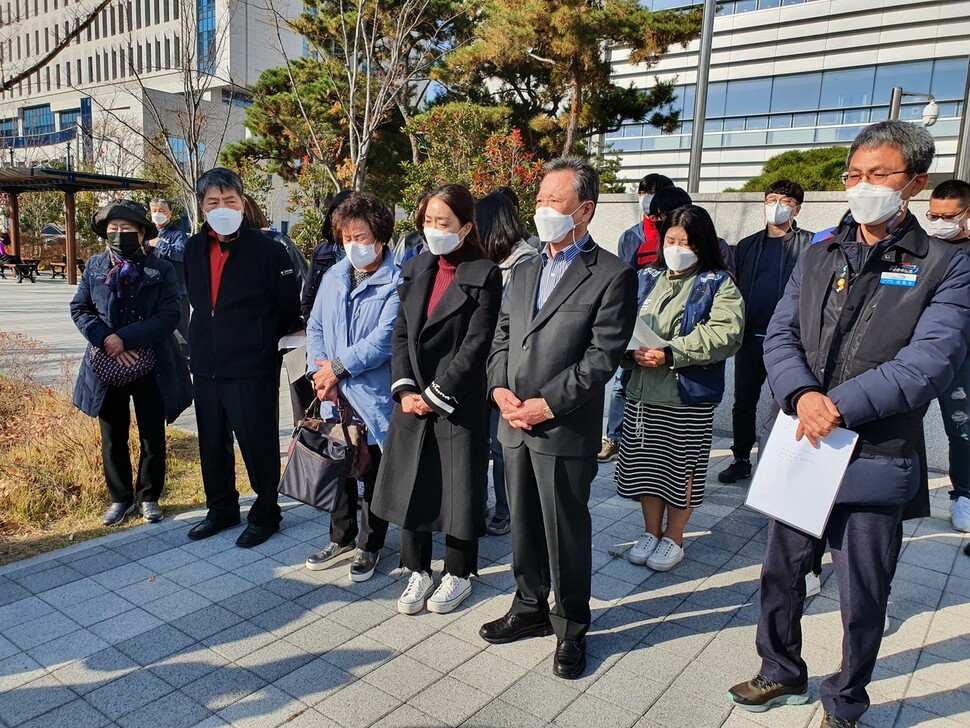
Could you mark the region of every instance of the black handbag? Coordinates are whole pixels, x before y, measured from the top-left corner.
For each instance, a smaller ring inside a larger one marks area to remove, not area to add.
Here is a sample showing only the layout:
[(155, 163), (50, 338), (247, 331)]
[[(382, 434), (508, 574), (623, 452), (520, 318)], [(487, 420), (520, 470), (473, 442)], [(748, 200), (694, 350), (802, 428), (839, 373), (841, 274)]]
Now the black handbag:
[(324, 511), (333, 512), (343, 494), (343, 485), (346, 478), (358, 476), (358, 456), (362, 450), (367, 451), (365, 427), (352, 424), (349, 407), (338, 405), (340, 420), (323, 420), (320, 415), (320, 402), (316, 398), (297, 425), (288, 452), (288, 460), (279, 484), (279, 493)]

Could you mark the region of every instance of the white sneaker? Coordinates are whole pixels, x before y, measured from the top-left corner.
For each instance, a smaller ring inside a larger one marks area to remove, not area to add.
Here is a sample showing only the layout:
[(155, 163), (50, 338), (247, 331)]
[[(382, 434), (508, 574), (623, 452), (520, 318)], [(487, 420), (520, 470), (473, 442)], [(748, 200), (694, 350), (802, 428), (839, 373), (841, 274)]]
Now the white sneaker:
[(459, 606), (461, 602), (471, 594), (471, 579), (458, 577), (451, 574), (444, 574), (441, 583), (427, 603), (427, 607), (430, 612), (444, 614), (452, 611)]
[(970, 532), (970, 498), (961, 496), (951, 502), (950, 511), (951, 509), (951, 522), (954, 529), (959, 531)]
[(644, 533), (627, 553), (627, 559), (632, 563), (638, 565), (645, 565), (661, 541), (651, 533)]
[(657, 547), (647, 560), (646, 565), (650, 568), (656, 571), (668, 571), (681, 562), (685, 556), (683, 548), (665, 536), (660, 541)]
[(805, 576), (806, 588), (806, 598), (810, 598), (820, 594), (821, 590), (820, 575), (817, 575), (810, 570)]
[(407, 586), (398, 601), (398, 611), (403, 614), (410, 615), (416, 614), (422, 610), (433, 586), (433, 581), (430, 575), (421, 571), (415, 571), (411, 574)]

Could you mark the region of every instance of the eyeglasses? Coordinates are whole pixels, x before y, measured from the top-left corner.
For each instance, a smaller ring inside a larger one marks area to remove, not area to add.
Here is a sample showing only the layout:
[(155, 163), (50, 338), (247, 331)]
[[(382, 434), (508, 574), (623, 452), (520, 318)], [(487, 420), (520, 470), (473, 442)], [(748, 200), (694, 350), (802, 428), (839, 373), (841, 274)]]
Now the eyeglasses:
[(866, 173), (854, 172), (845, 172), (840, 176), (845, 186), (853, 186), (864, 180), (870, 184), (879, 185), (885, 183), (889, 176), (900, 174), (911, 174), (910, 170), (902, 170), (890, 172), (875, 171)]
[(784, 206), (790, 208), (795, 208), (798, 204), (795, 200), (785, 197), (769, 197), (765, 199), (765, 204), (768, 205), (772, 204), (779, 203)]
[(931, 222), (939, 220), (950, 222), (958, 220), (964, 216), (970, 208), (969, 206), (957, 213), (951, 214), (939, 214), (928, 211), (925, 214), (926, 219)]

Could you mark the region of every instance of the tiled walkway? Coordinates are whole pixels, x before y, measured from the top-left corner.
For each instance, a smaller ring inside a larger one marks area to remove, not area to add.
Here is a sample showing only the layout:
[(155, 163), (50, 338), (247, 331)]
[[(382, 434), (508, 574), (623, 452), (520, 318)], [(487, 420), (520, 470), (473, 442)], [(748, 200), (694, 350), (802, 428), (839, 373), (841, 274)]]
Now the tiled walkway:
[[(594, 622), (589, 640), (590, 668), (585, 678), (570, 683), (551, 676), (553, 637), (489, 646), (476, 636), (480, 624), (505, 612), (513, 589), (509, 536), (481, 540), (482, 567), (471, 598), (451, 615), (401, 616), (394, 607), (405, 581), (397, 569), (399, 532), (393, 528), (376, 577), (362, 585), (349, 582), (346, 562), (326, 572), (307, 572), (302, 561), (326, 541), (327, 515), (288, 502), (280, 535), (248, 552), (232, 545), (239, 528), (202, 542), (188, 542), (185, 531), (200, 514), (186, 514), (0, 569), (0, 723), (7, 726), (207, 726), (211, 725), (296, 726), (678, 726), (817, 726), (819, 676), (810, 680), (811, 704), (754, 715), (731, 709), (724, 697), (725, 688), (757, 671), (753, 629), (757, 616), (757, 581), (765, 536), (765, 519), (742, 508), (743, 489), (709, 482), (706, 501), (690, 522), (686, 561), (665, 575), (610, 557), (609, 547), (638, 537), (642, 524), (637, 505), (616, 497), (611, 466), (602, 466), (592, 491)], [(965, 539), (949, 529), (945, 478), (932, 481), (934, 517), (909, 523), (890, 607), (893, 627), (884, 641), (865, 724), (877, 726), (970, 726), (970, 559), (961, 553)], [(805, 654), (813, 675), (823, 676), (837, 668), (841, 638), (837, 589), (826, 558), (823, 593), (809, 603), (804, 622)], [(26, 286), (0, 284), (0, 329), (24, 328), (70, 355), (71, 329), (63, 309), (28, 307), (36, 322), (31, 329), (11, 309), (23, 310)], [(62, 306), (66, 288), (38, 290), (36, 299)], [(729, 454), (724, 439), (715, 442), (712, 479)]]

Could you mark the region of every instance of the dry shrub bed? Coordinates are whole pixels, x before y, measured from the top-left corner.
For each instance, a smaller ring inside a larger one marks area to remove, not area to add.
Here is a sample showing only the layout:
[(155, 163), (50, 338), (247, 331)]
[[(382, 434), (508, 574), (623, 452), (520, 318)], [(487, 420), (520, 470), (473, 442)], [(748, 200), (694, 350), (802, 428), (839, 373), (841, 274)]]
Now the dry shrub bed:
[[(116, 531), (101, 525), (101, 518), (110, 501), (103, 477), (99, 427), (96, 421), (72, 407), (69, 391), (74, 382), (64, 382), (56, 387), (40, 385), (29, 378), (36, 365), (48, 353), (43, 345), (22, 335), (0, 332), (0, 565)], [(170, 428), (167, 434), (167, 463), (166, 486), (160, 503), (167, 516), (204, 505), (197, 437)], [(137, 463), (139, 447), (133, 416), (130, 442), (133, 464)], [(141, 519), (130, 518), (124, 528), (142, 524)]]

